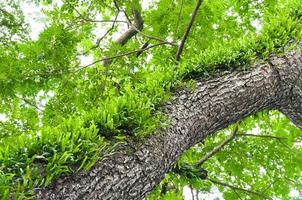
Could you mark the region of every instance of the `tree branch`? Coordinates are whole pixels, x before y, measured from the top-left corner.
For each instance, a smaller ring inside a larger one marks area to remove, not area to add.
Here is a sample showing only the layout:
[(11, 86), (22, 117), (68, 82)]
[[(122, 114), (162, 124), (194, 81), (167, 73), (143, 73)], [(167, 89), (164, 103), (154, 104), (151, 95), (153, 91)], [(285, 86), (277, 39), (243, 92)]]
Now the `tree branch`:
[(270, 135), (264, 135), (250, 134), (237, 134), (237, 136), (241, 136), (254, 137), (266, 138), (279, 139), (279, 140), (282, 139), (287, 139), (289, 138), (276, 136)]
[(198, 11), (200, 6), (201, 6), (202, 2), (202, 0), (198, 0), (197, 3), (196, 7), (195, 7), (188, 25), (183, 36), (180, 44), (176, 54), (176, 61), (179, 61), (182, 53), (183, 51), (184, 45), (188, 37), (192, 26)]
[(184, 0), (181, 1), (181, 6), (178, 14), (178, 18), (175, 31), (175, 35), (177, 35), (179, 27), (180, 20), (182, 12), (184, 1)]
[(138, 34), (142, 35), (142, 36), (147, 38), (149, 39), (156, 40), (161, 42), (165, 42), (170, 45), (175, 46), (179, 46), (174, 42), (170, 42), (164, 39), (154, 36), (146, 34), (136, 28), (135, 26), (131, 25), (137, 32)]
[(118, 11), (122, 11), (124, 14), (128, 22), (128, 29), (130, 27), (129, 24), (132, 24), (130, 19), (126, 12), (123, 10), (121, 10), (116, 0), (113, 0), (113, 2), (115, 7)]
[(233, 189), (234, 192), (238, 198), (238, 199), (242, 200), (242, 198), (241, 197), (235, 189)]
[(236, 190), (244, 192), (260, 197), (264, 199), (268, 199), (272, 200), (272, 198), (268, 197), (263, 194), (259, 192), (254, 191), (242, 188), (231, 185), (220, 181), (209, 178), (206, 179), (215, 184), (216, 184), (230, 188), (234, 190)]
[(16, 96), (19, 98), (25, 103), (35, 108), (36, 110), (41, 111), (43, 111), (34, 103), (33, 103), (29, 100), (21, 96)]
[(114, 20), (113, 21), (112, 25), (101, 38), (98, 39), (95, 45), (85, 52), (78, 55), (85, 55), (92, 50), (98, 48), (101, 42), (114, 28), (115, 24), (116, 24), (119, 13), (119, 11), (118, 11)]
[(225, 139), (222, 143), (217, 146), (211, 151), (209, 152), (194, 165), (197, 167), (201, 166), (204, 162), (213, 156), (217, 153), (225, 146), (230, 142), (234, 140), (238, 132), (240, 121), (237, 126), (235, 128), (231, 135)]
[[(139, 11), (135, 9), (133, 9), (134, 24), (115, 41), (118, 44), (122, 46), (127, 43), (127, 41), (137, 34), (138, 32), (137, 30), (141, 31), (143, 28), (143, 20)], [(106, 58), (108, 59), (103, 60), (103, 65), (106, 66), (110, 65), (112, 61), (110, 58)]]
[[(66, 177), (62, 177), (55, 181), (51, 187), (37, 190), (37, 199), (49, 199), (53, 200), (66, 199), (143, 199), (164, 177), (185, 150), (202, 141), (210, 135), (244, 118), (260, 111), (285, 108), (296, 108), (296, 112), (301, 112), (301, 103), (296, 107), (296, 103), (291, 101), (292, 87), (302, 87), (302, 52), (295, 48), (295, 55), (287, 53), (282, 57), (271, 57), (270, 61), (277, 60), (281, 61), (273, 67), (267, 63), (259, 63), (251, 66), (249, 70), (236, 70), (231, 73), (205, 81), (201, 80), (196, 80), (196, 89), (192, 92), (182, 90), (175, 93), (171, 101), (161, 108), (169, 120), (169, 127), (157, 129), (155, 133), (138, 142), (134, 145), (120, 144), (114, 154), (109, 155), (98, 161), (89, 172), (80, 172)], [(298, 96), (294, 97), (298, 102), (302, 101), (302, 97)], [(299, 125), (299, 118), (293, 118)], [(292, 60), (292, 62), (282, 62), (286, 60)], [(300, 115), (293, 110), (294, 115)], [(298, 46), (302, 47), (302, 43)]]
[(107, 62), (107, 60), (110, 60), (110, 62), (115, 59), (122, 57), (128, 56), (134, 54), (143, 52), (155, 47), (168, 44), (167, 42), (161, 42), (163, 43), (159, 43), (152, 45), (151, 45), (143, 49), (140, 49), (142, 48), (136, 50), (120, 54), (110, 57), (99, 59), (101, 60), (97, 60), (89, 64), (84, 66), (80, 66), (75, 72), (76, 72), (83, 69), (91, 66), (101, 62)]
[(132, 37), (138, 33), (137, 29), (138, 30), (141, 31), (143, 28), (143, 20), (139, 11), (135, 9), (133, 9), (134, 24), (124, 33), (116, 40), (116, 43), (120, 44), (122, 46), (127, 43), (128, 40), (132, 38)]
[[(301, 88), (297, 86), (294, 86), (292, 87), (290, 92), (291, 94), (290, 98), (291, 104), (282, 104), (281, 107), (281, 112), (282, 112), (291, 119), (292, 122), (297, 126), (302, 129), (302, 88), (302, 80), (301, 83), (299, 83), (301, 86)], [(302, 74), (302, 70), (300, 73)], [(300, 76), (302, 76), (301, 74)]]

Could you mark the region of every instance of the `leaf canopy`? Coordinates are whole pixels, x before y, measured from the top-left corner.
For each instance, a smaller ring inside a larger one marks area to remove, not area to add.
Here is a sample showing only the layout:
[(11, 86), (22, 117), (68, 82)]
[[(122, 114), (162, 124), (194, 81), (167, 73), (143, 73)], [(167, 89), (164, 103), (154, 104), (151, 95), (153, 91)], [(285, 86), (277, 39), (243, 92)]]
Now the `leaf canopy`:
[[(252, 63), (265, 61), (271, 53), (282, 54), (285, 48), (292, 48), (302, 38), (302, 0), (204, 0), (195, 20), (180, 61), (175, 63), (176, 46), (181, 40), (196, 2), (192, 0), (164, 0), (98, 1), (94, 0), (66, 1), (38, 0), (33, 1), (11, 0), (0, 2), (0, 98), (0, 199), (33, 197), (35, 188), (47, 186), (56, 178), (63, 174), (70, 174), (79, 170), (88, 170), (105, 155), (113, 151), (115, 146), (131, 138), (142, 140), (159, 128), (167, 126), (169, 122), (161, 112), (161, 106), (170, 99), (174, 91), (181, 88), (194, 91), (194, 78), (199, 77), (206, 79), (237, 68), (249, 68)], [(301, 169), (301, 142), (302, 132), (280, 113), (264, 111), (243, 121), (240, 127), (240, 133), (254, 133), (279, 137), (279, 139), (273, 138), (240, 136), (213, 157), (206, 161), (202, 167), (208, 171), (209, 176), (241, 188), (249, 188), (271, 197), (290, 199), (290, 190), (302, 190)], [(188, 166), (184, 176), (171, 172), (148, 198), (153, 199), (183, 199), (183, 187), (189, 186), (201, 192), (209, 192), (214, 184), (197, 176), (200, 170), (191, 167), (206, 153), (210, 151), (231, 133), (233, 126), (209, 138), (205, 142), (188, 150), (178, 162), (177, 166)], [(25, 4), (37, 7), (43, 16), (41, 24), (44, 28), (37, 39), (30, 38), (31, 29), (26, 14), (21, 11)], [(114, 42), (133, 22), (133, 9), (140, 11), (144, 22), (143, 31), (138, 33), (123, 46)], [(260, 197), (249, 193), (218, 185), (219, 190), (225, 199), (256, 199)], [(138, 50), (145, 42), (156, 46), (145, 51), (138, 57), (133, 54), (123, 55)], [(102, 61), (115, 56), (110, 65), (105, 66)], [(163, 41), (171, 43), (158, 44)]]

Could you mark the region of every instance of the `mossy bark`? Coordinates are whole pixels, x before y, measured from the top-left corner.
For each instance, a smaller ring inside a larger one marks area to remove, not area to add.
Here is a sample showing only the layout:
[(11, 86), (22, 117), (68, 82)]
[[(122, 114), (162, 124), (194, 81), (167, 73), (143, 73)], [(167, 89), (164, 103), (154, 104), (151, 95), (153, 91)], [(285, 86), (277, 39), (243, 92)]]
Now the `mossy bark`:
[(223, 76), (206, 81), (198, 81), (196, 90), (192, 92), (184, 91), (179, 91), (170, 102), (164, 107), (164, 111), (169, 117), (171, 126), (145, 139), (143, 144), (139, 144), (135, 147), (126, 145), (120, 146), (116, 152), (99, 162), (87, 173), (82, 172), (63, 178), (58, 179), (51, 187), (37, 191), (37, 199), (120, 199), (142, 199), (162, 180), (173, 164), (185, 150), (202, 141), (211, 134), (228, 126), (248, 116), (263, 110), (279, 110), (288, 116), (298, 127), (302, 128), (302, 56), (301, 52), (302, 44), (299, 44), (297, 49), (281, 57), (271, 56), (267, 62), (255, 65), (248, 71), (239, 70)]

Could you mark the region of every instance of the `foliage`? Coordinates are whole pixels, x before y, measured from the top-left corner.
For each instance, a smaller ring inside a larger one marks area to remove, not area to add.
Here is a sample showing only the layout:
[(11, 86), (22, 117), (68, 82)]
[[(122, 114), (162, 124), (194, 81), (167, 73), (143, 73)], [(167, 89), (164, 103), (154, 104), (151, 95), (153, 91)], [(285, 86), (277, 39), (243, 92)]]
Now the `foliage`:
[[(117, 9), (112, 1), (80, 0), (63, 1), (61, 5), (53, 1), (45, 0), (32, 1), (42, 10), (45, 17), (45, 27), (36, 41), (28, 37), (28, 28), (20, 8), (22, 1), (15, 0), (1, 3), (0, 18), (0, 113), (8, 119), (0, 121), (0, 198), (31, 198), (35, 188), (49, 185), (57, 177), (63, 174), (69, 174), (79, 170), (88, 170), (99, 160), (127, 137), (143, 138), (168, 123), (160, 111), (161, 106), (170, 99), (172, 91), (180, 87), (186, 87), (193, 91), (195, 87), (193, 77), (204, 78), (241, 67), (246, 68), (258, 59), (266, 59), (270, 53), (282, 53), (289, 42), (293, 46), (302, 36), (302, 0), (264, 0), (260, 1), (246, 0), (220, 0), (204, 1), (185, 46), (184, 53), (180, 62), (175, 64), (174, 56), (177, 50), (174, 46), (161, 45), (144, 52), (137, 58), (135, 54), (114, 59), (109, 66), (104, 66), (100, 59), (117, 55), (135, 50), (147, 41), (151, 44), (158, 44), (157, 39), (145, 37), (149, 35), (178, 43), (183, 33), (195, 4), (194, 0), (160, 0), (151, 2), (146, 8), (146, 1), (116, 1), (120, 10), (118, 14), (124, 22), (124, 11), (132, 22), (132, 8), (141, 11), (144, 21), (143, 34), (139, 33), (123, 46), (115, 44), (113, 40), (127, 28), (127, 23), (97, 22), (92, 19), (110, 20), (115, 18)], [(294, 150), (279, 148), (280, 141), (253, 140), (249, 138), (239, 138), (214, 158), (204, 164), (210, 175), (225, 180), (234, 177), (230, 183), (254, 188), (260, 190), (285, 176), (289, 179), (294, 179), (295, 183), (290, 184), (284, 180), (272, 185), (265, 194), (286, 199), (290, 190), (294, 188), (301, 189), (299, 181), (301, 151), (292, 141), (302, 133), (291, 125), (289, 121), (277, 113), (269, 114), (264, 112), (262, 117), (252, 117), (244, 121), (241, 129), (247, 131), (258, 125), (259, 129), (270, 134), (290, 138), (282, 142)], [(201, 191), (209, 191), (212, 184), (197, 177), (181, 176), (171, 173), (167, 177), (149, 198), (177, 199), (182, 197), (182, 188), (188, 184)], [(225, 130), (207, 141), (205, 146), (199, 145), (188, 151), (179, 162), (180, 166), (189, 166), (196, 161), (202, 152), (208, 151), (229, 132)], [(219, 187), (226, 199), (234, 199), (234, 191)], [(255, 179), (255, 174), (259, 174), (261, 166), (267, 171), (262, 180)], [(162, 193), (163, 184), (173, 189)], [(84, 64), (82, 60), (92, 58), (91, 65)], [(257, 20), (261, 22), (258, 27), (252, 26)], [(248, 194), (240, 194), (249, 199)], [(271, 124), (262, 122), (270, 120)]]
[[(225, 199), (238, 199), (239, 197), (243, 199), (264, 199), (260, 197), (249, 193), (236, 190), (220, 185), (215, 184), (203, 177), (205, 176), (200, 177), (200, 170), (206, 170), (209, 178), (221, 181), (240, 188), (249, 188), (253, 191), (262, 193), (268, 197), (274, 197), (282, 199), (290, 199), (288, 195), (292, 189), (301, 190), (301, 168), (299, 164), (301, 161), (301, 150), (300, 141), (302, 134), (301, 130), (291, 124), (286, 117), (279, 113), (274, 111), (269, 113), (265, 112), (250, 117), (241, 122), (238, 136), (222, 150), (203, 164), (201, 168), (193, 168), (194, 164), (207, 152), (209, 152), (226, 138), (232, 131), (232, 129), (222, 131), (210, 137), (208, 137), (204, 144), (199, 144), (193, 147), (186, 152), (179, 161), (177, 165), (182, 166), (182, 169), (190, 173), (185, 175), (175, 170), (169, 175), (175, 177), (173, 184), (184, 186), (191, 185), (194, 189), (202, 191), (209, 191), (213, 187), (218, 187)], [(258, 136), (244, 136), (244, 134), (250, 134), (252, 133)], [(262, 135), (268, 137), (258, 137)]]

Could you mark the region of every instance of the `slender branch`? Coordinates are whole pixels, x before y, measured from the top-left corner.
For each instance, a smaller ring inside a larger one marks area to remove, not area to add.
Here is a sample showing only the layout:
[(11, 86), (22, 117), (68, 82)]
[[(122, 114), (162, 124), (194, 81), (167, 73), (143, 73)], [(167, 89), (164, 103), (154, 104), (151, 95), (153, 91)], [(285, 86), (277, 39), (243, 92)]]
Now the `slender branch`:
[(174, 46), (178, 46), (176, 43), (167, 41), (167, 40), (154, 36), (146, 34), (136, 28), (135, 26), (131, 25), (138, 33), (139, 34), (143, 36), (144, 37), (155, 40), (162, 42), (166, 42), (166, 43), (171, 45)]
[(194, 192), (192, 186), (190, 185), (189, 187), (191, 192), (192, 200), (195, 200), (194, 196)]
[(178, 18), (176, 26), (175, 35), (178, 33), (179, 25), (182, 12), (184, 1), (185, 0), (182, 0), (180, 10), (178, 14)]
[(241, 136), (254, 137), (266, 138), (281, 139), (287, 139), (289, 138), (276, 136), (268, 135), (264, 135), (250, 134), (237, 134), (237, 136)]
[[(117, 19), (111, 20), (98, 20), (92, 19), (88, 17), (83, 16), (76, 8), (67, 1), (67, 5), (68, 3), (70, 7), (71, 6), (75, 12), (79, 15), (78, 18), (80, 18), (84, 21), (88, 22), (101, 23), (110, 23), (114, 22), (119, 23), (128, 23), (127, 21), (121, 20), (115, 20)], [(119, 10), (118, 11), (119, 13)]]
[(79, 66), (81, 67), (79, 69), (74, 72), (76, 72), (83, 69), (91, 66), (97, 63), (102, 62), (107, 60), (111, 60), (122, 57), (127, 56), (143, 51), (145, 51), (154, 47), (167, 44), (166, 42), (161, 42), (163, 43), (158, 43), (145, 48), (146, 49), (141, 49), (141, 48), (136, 50), (120, 54), (115, 56), (109, 57), (94, 61), (93, 63), (83, 66)]
[(230, 188), (234, 190), (242, 191), (248, 193), (249, 193), (262, 198), (265, 199), (273, 199), (269, 197), (268, 197), (263, 194), (259, 192), (254, 191), (242, 188), (231, 185), (228, 184), (220, 181), (211, 179), (212, 178), (208, 178), (206, 179), (215, 184), (216, 184)]
[(119, 11), (117, 11), (117, 13), (112, 25), (101, 38), (98, 39), (95, 45), (85, 52), (79, 55), (85, 55), (92, 50), (98, 48), (102, 40), (113, 30), (115, 25), (117, 21), (116, 21), (118, 17), (119, 13)]
[(183, 51), (184, 45), (189, 34), (194, 21), (200, 6), (201, 6), (202, 2), (202, 0), (198, 0), (197, 3), (197, 4), (191, 16), (191, 18), (187, 27), (183, 36), (180, 44), (176, 54), (176, 60), (179, 61), (182, 53)]
[(238, 198), (238, 199), (242, 200), (242, 199), (238, 193), (235, 189), (232, 189), (234, 193), (235, 193)]
[(234, 139), (235, 139), (236, 136), (238, 132), (240, 121), (238, 124), (231, 135), (225, 139), (222, 143), (217, 146), (211, 151), (209, 152), (196, 163), (195, 166), (199, 166), (201, 165), (207, 160), (213, 156), (217, 153), (225, 146)]
[(98, 20), (86, 18), (82, 20), (84, 20), (84, 21), (96, 23), (123, 23), (128, 24), (128, 22), (123, 20), (118, 20), (114, 19), (110, 20)]
[(142, 54), (144, 49), (148, 47), (149, 45), (150, 40), (146, 42), (140, 47), (140, 51), (136, 53), (136, 57), (138, 57)]
[[(79, 72), (79, 71), (94, 65), (101, 62), (105, 62), (108, 60), (113, 61), (111, 60), (116, 59), (122, 57), (128, 56), (133, 54), (140, 53), (140, 54), (144, 51), (146, 51), (152, 48), (163, 45), (167, 45), (169, 43), (165, 42), (160, 42), (162, 43), (156, 43), (158, 44), (151, 45), (143, 49), (140, 48), (132, 51), (116, 55), (117, 56), (108, 57), (97, 60), (87, 65), (83, 66), (79, 66), (77, 65), (72, 68), (78, 67), (80, 67), (79, 68), (75, 70), (70, 70), (66, 72), (68, 73), (75, 73)], [(45, 77), (51, 75), (61, 75), (65, 73), (54, 71), (51, 72), (49, 72), (43, 73), (30, 75), (26, 76), (26, 78), (30, 78), (34, 76), (38, 76)]]
[(270, 184), (265, 188), (264, 189), (263, 191), (262, 189), (262, 193), (264, 193), (274, 184), (278, 181), (280, 181), (278, 179), (272, 182), (270, 182)]
[(42, 111), (37, 105), (33, 103), (29, 100), (21, 96), (18, 96), (14, 95), (18, 98), (19, 98), (25, 103), (31, 106), (40, 111)]
[[(143, 28), (143, 20), (139, 11), (135, 9), (133, 9), (134, 24), (115, 41), (118, 44), (122, 46), (127, 43), (127, 41), (137, 34), (138, 33), (137, 30), (140, 30), (140, 32)], [(103, 60), (103, 65), (106, 66), (111, 65), (109, 64), (113, 61), (109, 58)], [(136, 29), (132, 28), (135, 27)], [(119, 11), (119, 8), (118, 9)]]
[(83, 21), (95, 23), (121, 23), (130, 24), (127, 21), (123, 20), (112, 19), (104, 20), (93, 19), (85, 17), (82, 15), (74, 8), (77, 12), (79, 14), (79, 18), (83, 19), (81, 20)]
[(124, 14), (128, 22), (127, 26), (128, 24), (128, 29), (130, 27), (129, 24), (131, 24), (131, 21), (129, 17), (125, 11), (120, 9), (120, 8), (116, 0), (113, 1), (115, 7), (118, 11), (122, 11)]
[(119, 12), (120, 10), (120, 8), (116, 0), (113, 0), (114, 5)]
[(196, 199), (199, 200), (199, 190), (196, 190)]

